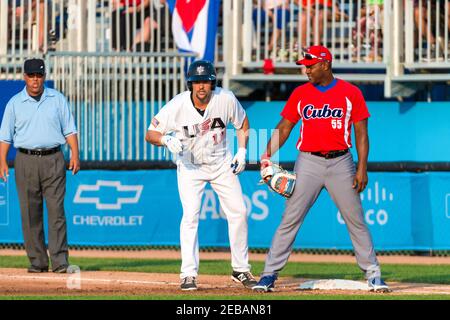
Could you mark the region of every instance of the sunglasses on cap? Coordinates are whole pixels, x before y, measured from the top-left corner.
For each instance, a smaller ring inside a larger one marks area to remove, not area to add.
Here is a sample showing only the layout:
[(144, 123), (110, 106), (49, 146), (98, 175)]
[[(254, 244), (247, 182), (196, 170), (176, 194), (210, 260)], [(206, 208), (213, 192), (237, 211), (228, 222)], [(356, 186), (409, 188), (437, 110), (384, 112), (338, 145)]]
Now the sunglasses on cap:
[(327, 59), (320, 57), (310, 53), (304, 52), (302, 52), (303, 57), (308, 60), (311, 60), (316, 59), (324, 61), (328, 61)]

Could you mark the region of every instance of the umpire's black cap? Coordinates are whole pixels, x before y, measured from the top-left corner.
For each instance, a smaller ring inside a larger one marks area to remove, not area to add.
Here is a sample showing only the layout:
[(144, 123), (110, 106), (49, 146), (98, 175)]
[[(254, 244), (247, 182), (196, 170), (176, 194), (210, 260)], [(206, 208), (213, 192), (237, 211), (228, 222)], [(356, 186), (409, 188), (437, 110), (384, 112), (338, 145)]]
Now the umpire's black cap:
[(34, 59), (29, 59), (24, 62), (24, 73), (27, 74), (45, 74), (45, 64), (43, 60), (42, 59), (38, 59), (32, 58)]

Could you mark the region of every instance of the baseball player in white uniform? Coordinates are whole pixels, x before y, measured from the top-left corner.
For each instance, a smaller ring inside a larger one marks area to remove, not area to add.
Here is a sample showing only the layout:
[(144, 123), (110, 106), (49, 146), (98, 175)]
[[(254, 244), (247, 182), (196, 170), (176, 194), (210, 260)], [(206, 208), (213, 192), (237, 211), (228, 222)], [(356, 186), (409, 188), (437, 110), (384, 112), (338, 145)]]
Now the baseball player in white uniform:
[[(208, 181), (219, 198), (221, 206), (227, 218), (233, 272), (231, 277), (234, 281), (242, 283), (246, 288), (251, 288), (257, 283), (250, 271), (248, 259), (248, 229), (246, 209), (240, 183), (237, 175), (244, 170), (245, 166), (249, 124), (245, 111), (233, 93), (216, 86), (216, 74), (213, 64), (204, 60), (198, 60), (189, 65), (187, 82), (189, 90), (179, 94), (167, 103), (152, 120), (146, 135), (146, 141), (157, 146), (165, 146), (176, 156), (178, 187), (183, 209), (183, 215), (180, 226), (180, 240), (182, 261), (180, 278), (182, 290), (196, 290), (199, 265), (198, 227), (202, 196)], [(239, 147), (238, 151), (233, 158), (227, 147), (226, 136), (226, 127), (230, 123), (235, 127)]]

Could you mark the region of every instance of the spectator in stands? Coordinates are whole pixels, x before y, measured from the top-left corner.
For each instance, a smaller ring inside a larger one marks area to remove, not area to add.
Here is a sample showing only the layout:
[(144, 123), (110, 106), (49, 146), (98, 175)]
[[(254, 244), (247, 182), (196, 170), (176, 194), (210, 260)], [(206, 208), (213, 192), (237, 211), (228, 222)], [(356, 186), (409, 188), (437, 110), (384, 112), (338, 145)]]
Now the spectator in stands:
[[(340, 21), (342, 17), (347, 20), (349, 18), (345, 13), (340, 11), (339, 6), (337, 1), (335, 1), (335, 9), (334, 7), (335, 17), (332, 16), (333, 11), (332, 0), (297, 0), (300, 8), (299, 15), (299, 20), (301, 37), (300, 44), (301, 48), (310, 47), (308, 46), (322, 44), (323, 35), (324, 33), (323, 26), (324, 17), (326, 17), (327, 21), (336, 21)], [(308, 33), (308, 26), (312, 26), (311, 27)]]
[[(439, 59), (442, 59), (446, 47), (449, 43), (444, 43), (444, 38), (445, 32), (450, 33), (450, 2), (443, 3), (444, 1), (439, 2), (439, 10), (440, 14), (438, 18), (437, 2), (433, 1), (429, 2), (425, 0), (420, 1), (416, 0), (414, 2), (414, 20), (416, 28), (414, 40), (415, 48), (422, 47), (422, 56), (418, 57), (419, 53), (417, 49), (416, 54), (416, 58), (423, 60), (435, 59), (437, 55)], [(446, 4), (448, 7), (448, 16), (445, 17)], [(447, 31), (445, 28), (445, 18), (448, 22), (448, 26)], [(439, 32), (439, 38), (437, 35), (437, 29)]]
[(444, 15), (444, 22), (446, 19), (447, 23), (447, 30), (446, 32), (450, 34), (450, 1), (448, 3), (447, 1), (447, 6), (446, 10), (447, 14), (446, 18)]
[[(166, 0), (152, 0), (149, 4), (149, 1), (144, 1), (144, 6), (149, 5), (154, 9), (153, 16), (149, 16), (145, 17), (144, 23), (141, 29), (135, 35), (132, 47), (134, 51), (151, 51), (147, 48), (146, 48), (151, 41), (152, 37), (154, 31), (158, 29), (163, 30), (164, 28), (165, 16), (166, 10), (165, 6), (166, 4)], [(158, 10), (159, 12), (159, 22), (158, 19)]]
[(358, 51), (361, 55), (362, 48), (366, 48), (364, 59), (367, 62), (371, 62), (375, 61), (382, 62), (382, 41), (383, 33), (382, 35), (383, 17), (383, 10), (384, 0), (368, 0), (365, 5), (363, 4), (357, 25), (352, 31), (353, 37), (353, 44), (355, 51), (354, 59), (359, 59)]
[(150, 0), (111, 0), (113, 9), (112, 14), (112, 48), (121, 51), (126, 51), (131, 50), (136, 31), (133, 27), (140, 28), (143, 14), (144, 20), (149, 17), (151, 8), (150, 4)]
[(436, 40), (433, 32), (428, 32), (427, 9), (427, 0), (418, 1), (420, 0), (414, 0), (414, 21), (417, 28), (415, 31), (419, 34), (421, 34), (421, 38), (419, 39), (420, 36), (418, 34), (415, 38), (415, 43), (416, 43), (415, 47), (417, 47), (417, 41), (419, 41), (419, 46), (422, 46), (422, 41), (428, 42), (433, 52), (435, 50), (435, 46)]
[(264, 30), (266, 19), (275, 26), (273, 32), (269, 31), (271, 33), (269, 42), (268, 47), (269, 52), (270, 52), (277, 47), (277, 44), (281, 37), (283, 29), (287, 30), (286, 26), (290, 20), (290, 5), (289, 0), (263, 0), (261, 8), (259, 7), (254, 8), (253, 13), (253, 22), (256, 30), (259, 24), (261, 28), (261, 34)]
[[(11, 19), (15, 19), (17, 28), (22, 20), (24, 24), (24, 27), (27, 32), (32, 32), (32, 30), (26, 30), (30, 26), (37, 26), (37, 49), (41, 52), (45, 52), (47, 48), (45, 44), (45, 33), (48, 32), (49, 20), (46, 15), (46, 11), (48, 16), (48, 14), (51, 7), (50, 0), (47, 3), (47, 11), (45, 9), (46, 4), (44, 0), (31, 0), (31, 10), (29, 6), (30, 2), (27, 0), (10, 0), (9, 4)], [(13, 29), (13, 36), (17, 32)], [(19, 36), (25, 38), (23, 34)], [(31, 18), (29, 15), (31, 11), (31, 16)], [(16, 12), (12, 12), (13, 9)], [(35, 35), (31, 35), (32, 38)]]
[[(447, 22), (447, 28), (446, 32), (450, 34), (450, 1), (447, 1), (447, 8), (444, 7), (443, 17), (443, 21), (444, 25), (446, 20)], [(445, 16), (445, 12), (447, 12), (447, 16)]]

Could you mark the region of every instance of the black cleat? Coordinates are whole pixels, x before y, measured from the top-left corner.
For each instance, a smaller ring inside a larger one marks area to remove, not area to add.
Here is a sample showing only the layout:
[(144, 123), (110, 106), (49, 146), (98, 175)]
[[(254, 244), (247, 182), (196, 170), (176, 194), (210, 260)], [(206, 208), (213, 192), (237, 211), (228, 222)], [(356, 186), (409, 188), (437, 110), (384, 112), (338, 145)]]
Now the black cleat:
[(253, 275), (249, 271), (247, 272), (241, 272), (233, 271), (232, 276), (231, 274), (231, 279), (236, 282), (241, 283), (242, 283), (246, 288), (251, 289), (257, 284), (257, 282)]

